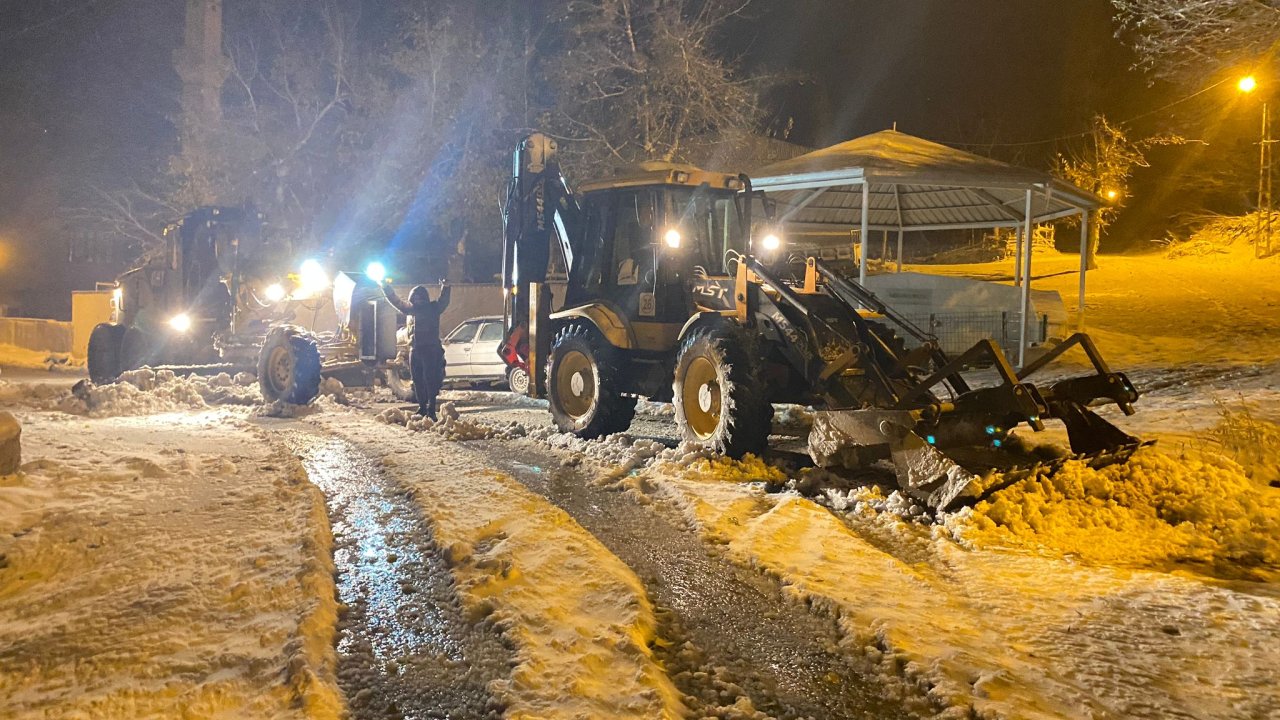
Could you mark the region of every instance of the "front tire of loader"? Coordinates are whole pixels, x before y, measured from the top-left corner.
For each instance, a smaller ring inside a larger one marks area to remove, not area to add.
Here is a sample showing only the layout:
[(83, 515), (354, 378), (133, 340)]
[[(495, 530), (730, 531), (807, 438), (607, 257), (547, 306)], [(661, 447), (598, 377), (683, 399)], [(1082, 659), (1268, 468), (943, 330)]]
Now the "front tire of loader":
[(258, 375), (260, 389), (264, 399), (270, 402), (282, 401), (294, 405), (306, 405), (318, 396), (321, 377), (321, 363), (316, 340), (304, 330), (294, 326), (285, 325), (272, 328), (268, 333), (259, 356)]
[(585, 439), (592, 439), (628, 430), (635, 415), (636, 399), (620, 394), (622, 364), (617, 349), (612, 346), (593, 328), (581, 323), (573, 323), (561, 330), (553, 341), (549, 356), (546, 384), (550, 410), (558, 429)]
[(122, 371), (137, 370), (145, 365), (159, 364), (154, 362), (152, 344), (146, 333), (135, 327), (130, 327), (125, 332), (122, 339), (121, 362)]
[(750, 359), (750, 342), (740, 330), (727, 324), (695, 328), (682, 342), (677, 359), (673, 387), (673, 400), (677, 425), (684, 439), (730, 457), (739, 458), (748, 453), (761, 454), (766, 450), (773, 412)]
[(87, 357), (88, 372), (92, 383), (100, 385), (114, 383), (124, 370), (123, 346), (126, 329), (123, 325), (108, 323), (99, 323), (91, 332), (88, 344)]

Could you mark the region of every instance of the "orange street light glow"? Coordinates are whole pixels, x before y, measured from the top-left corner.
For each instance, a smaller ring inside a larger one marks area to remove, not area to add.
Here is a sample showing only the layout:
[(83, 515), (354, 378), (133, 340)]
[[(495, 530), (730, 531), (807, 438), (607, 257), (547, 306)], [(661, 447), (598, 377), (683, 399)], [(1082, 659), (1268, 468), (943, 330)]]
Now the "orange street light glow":
[(1254, 91), (1257, 86), (1257, 81), (1253, 75), (1242, 77), (1238, 82), (1237, 87), (1241, 92), (1250, 93)]

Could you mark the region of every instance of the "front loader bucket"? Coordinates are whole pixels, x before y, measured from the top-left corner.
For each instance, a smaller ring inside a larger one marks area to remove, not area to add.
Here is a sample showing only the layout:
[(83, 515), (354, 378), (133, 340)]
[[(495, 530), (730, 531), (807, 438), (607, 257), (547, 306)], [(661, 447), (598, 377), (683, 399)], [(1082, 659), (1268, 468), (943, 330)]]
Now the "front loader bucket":
[(963, 497), (973, 497), (972, 486), (977, 477), (948, 457), (930, 442), (928, 437), (922, 438), (913, 431), (915, 420), (909, 411), (863, 410), (817, 411), (808, 441), (810, 456), (819, 467), (865, 467), (878, 460), (892, 461), (898, 486), (910, 498), (936, 511), (946, 510)]

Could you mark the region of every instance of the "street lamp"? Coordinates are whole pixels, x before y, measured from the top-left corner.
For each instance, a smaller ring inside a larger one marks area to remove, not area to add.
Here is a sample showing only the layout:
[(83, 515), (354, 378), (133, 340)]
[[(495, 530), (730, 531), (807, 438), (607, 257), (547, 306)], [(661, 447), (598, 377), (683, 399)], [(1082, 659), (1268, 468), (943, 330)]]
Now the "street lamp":
[[(1260, 139), (1259, 172), (1255, 234), (1255, 256), (1260, 257), (1268, 255), (1271, 249), (1272, 225), (1272, 179), (1271, 166), (1272, 162), (1269, 105), (1264, 97), (1262, 105), (1262, 121)], [(1237, 88), (1241, 93), (1250, 94), (1258, 88), (1257, 79), (1252, 74), (1241, 78), (1237, 84)]]

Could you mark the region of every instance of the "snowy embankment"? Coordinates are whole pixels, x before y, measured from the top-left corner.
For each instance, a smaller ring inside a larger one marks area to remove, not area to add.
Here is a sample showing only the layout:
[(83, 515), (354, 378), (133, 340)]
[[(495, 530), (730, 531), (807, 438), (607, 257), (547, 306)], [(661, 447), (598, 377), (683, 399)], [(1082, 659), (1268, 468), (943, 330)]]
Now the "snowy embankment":
[(344, 713), (335, 678), (334, 636), (336, 620), (329, 532), (323, 500), (292, 457), (269, 450), (263, 439), (231, 410), (90, 419), (57, 413), (22, 412), (25, 463), (21, 473), (0, 478), (0, 715), (9, 718), (80, 717), (109, 718), (182, 717), (339, 718)]
[[(442, 422), (431, 424), (394, 411), (383, 413), (378, 424), (356, 416), (316, 415), (310, 421), (354, 443), (412, 489), (414, 499), (435, 527), (436, 540), (455, 576), (464, 606), (474, 621), (493, 621), (515, 648), (516, 666), (495, 693), (507, 708), (508, 718), (681, 718), (682, 706), (679, 694), (653, 658), (649, 645), (655, 640), (656, 619), (642, 585), (631, 570), (569, 516), (515, 480), (486, 468), (480, 457), (452, 440), (499, 437), (517, 430), (459, 420), (450, 408), (442, 408)], [(422, 434), (406, 435), (403, 423)]]
[(0, 343), (0, 366), (29, 369), (81, 371), (84, 367), (84, 360), (76, 358), (68, 353), (58, 353), (33, 350), (9, 344)]
[(877, 491), (834, 496), (833, 510), (794, 494), (766, 494), (760, 481), (781, 482), (783, 474), (761, 463), (706, 462), (655, 465), (641, 480), (685, 508), (689, 520), (711, 541), (724, 544), (732, 557), (777, 577), (794, 595), (835, 616), (846, 633), (848, 648), (880, 662), (886, 674), (904, 677), (963, 717), (1051, 718), (1066, 717), (1234, 718), (1268, 716), (1280, 702), (1280, 587), (1274, 582), (1225, 581), (1179, 569), (1177, 563), (1225, 574), (1268, 574), (1280, 556), (1280, 498), (1227, 459), (1212, 465), (1178, 461), (1148, 450), (1128, 466), (1095, 471), (1070, 467), (1055, 480), (1028, 481), (1003, 491), (993, 500), (934, 525), (903, 521)]

